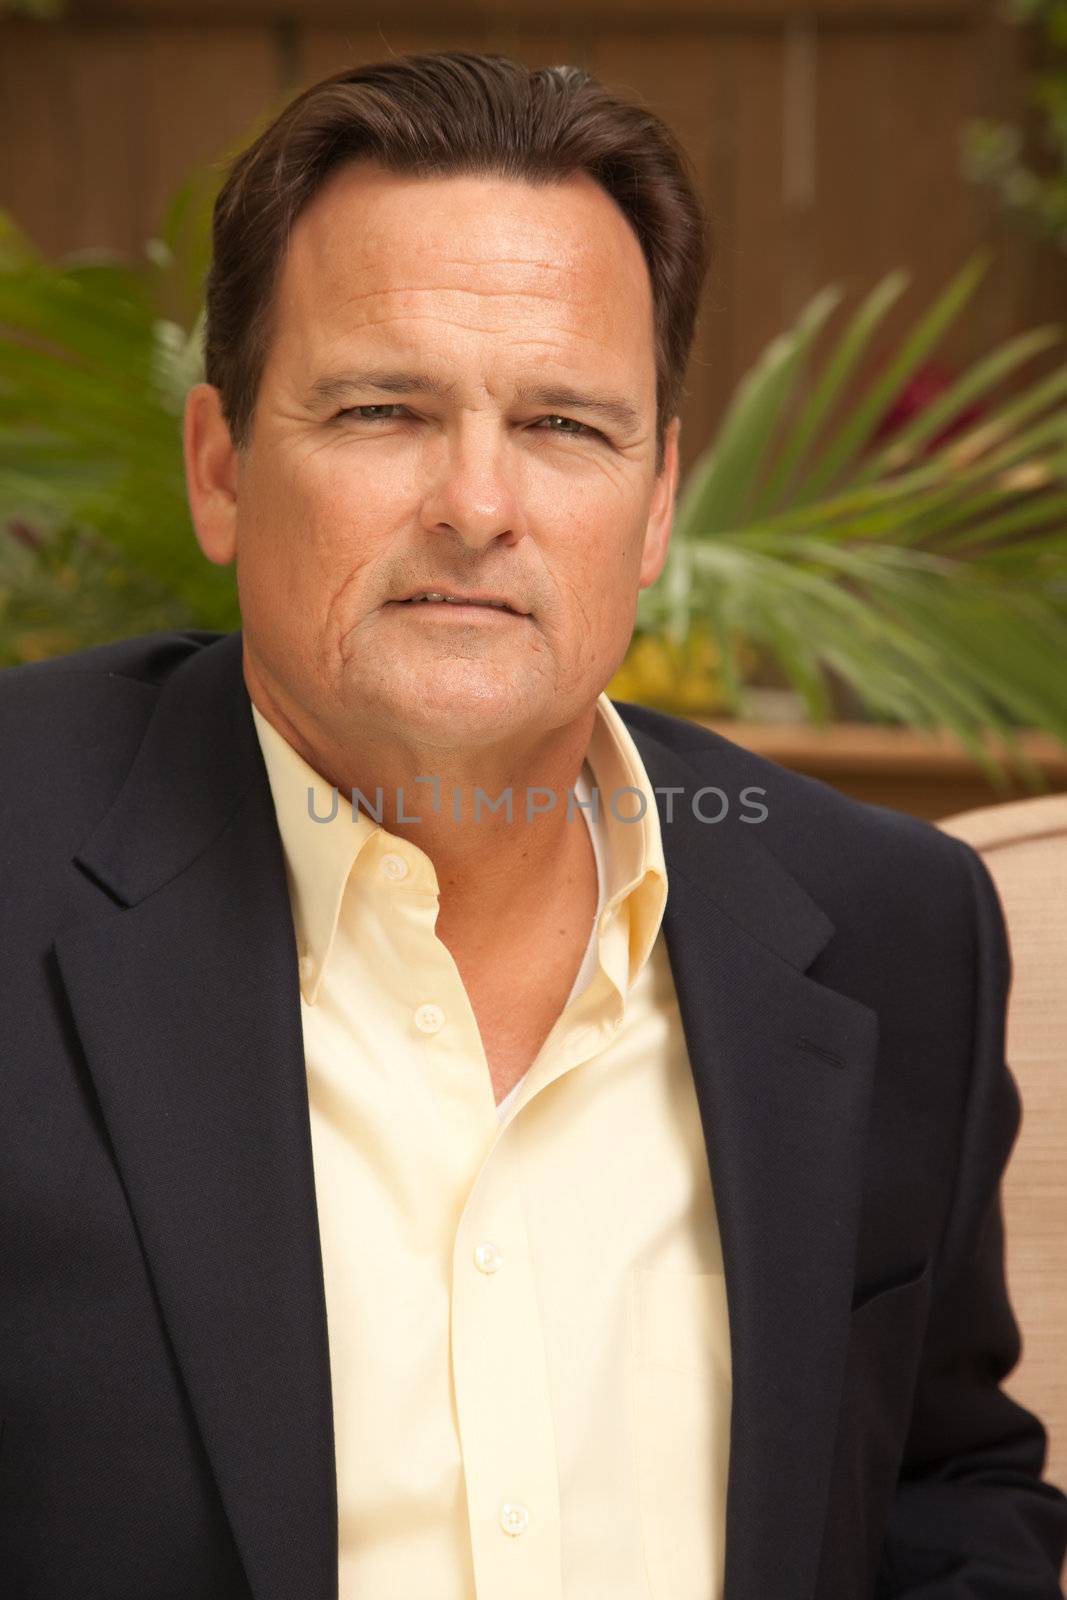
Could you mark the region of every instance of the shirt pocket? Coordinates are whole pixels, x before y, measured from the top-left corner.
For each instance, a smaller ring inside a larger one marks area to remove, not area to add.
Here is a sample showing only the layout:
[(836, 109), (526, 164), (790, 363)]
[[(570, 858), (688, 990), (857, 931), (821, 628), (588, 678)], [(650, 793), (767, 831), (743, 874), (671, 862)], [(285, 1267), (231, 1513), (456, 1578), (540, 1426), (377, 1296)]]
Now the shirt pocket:
[(720, 1600), (723, 1589), (725, 1514), (731, 1396), (731, 1370), (725, 1280), (722, 1273), (698, 1274), (663, 1272), (638, 1267), (631, 1270), (631, 1382), (635, 1479), (650, 1600)]

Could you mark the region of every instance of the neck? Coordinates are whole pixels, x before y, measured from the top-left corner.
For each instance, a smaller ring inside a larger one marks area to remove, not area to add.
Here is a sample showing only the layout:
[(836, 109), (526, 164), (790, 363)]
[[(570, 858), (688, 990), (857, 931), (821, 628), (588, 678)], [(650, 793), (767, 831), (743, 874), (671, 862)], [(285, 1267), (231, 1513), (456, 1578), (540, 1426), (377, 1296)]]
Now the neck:
[(532, 914), (566, 902), (595, 872), (587, 826), (580, 811), (568, 800), (585, 758), (596, 715), (595, 703), (569, 724), (548, 730), (531, 741), (512, 740), (471, 750), (439, 744), (431, 746), (355, 724), (343, 747), (315, 728), (305, 729), (258, 677), (246, 669), (246, 683), (256, 708), (316, 772), (338, 791), (338, 805), (346, 809), (356, 791), (357, 804), (390, 832), (415, 844), (433, 863), (441, 895), (437, 931), (446, 942), (477, 929), (490, 942), (528, 925)]

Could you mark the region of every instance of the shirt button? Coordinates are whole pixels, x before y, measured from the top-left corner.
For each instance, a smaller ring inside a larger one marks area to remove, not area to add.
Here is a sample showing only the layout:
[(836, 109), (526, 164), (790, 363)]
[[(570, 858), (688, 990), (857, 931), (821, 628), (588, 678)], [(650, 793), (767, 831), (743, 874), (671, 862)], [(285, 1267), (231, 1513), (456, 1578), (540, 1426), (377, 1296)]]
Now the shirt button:
[(432, 1034), (438, 1032), (445, 1020), (444, 1014), (440, 1007), (431, 1003), (421, 1005), (416, 1011), (414, 1019), (417, 1028), (423, 1033)]
[(501, 1505), (499, 1515), (500, 1524), (504, 1532), (512, 1536), (518, 1536), (525, 1532), (529, 1524), (529, 1511), (523, 1504), (512, 1502), (506, 1502)]
[(400, 855), (390, 853), (383, 856), (381, 860), (381, 870), (384, 876), (394, 881), (400, 881), (408, 875), (408, 865)]
[(503, 1263), (503, 1257), (496, 1247), (490, 1242), (483, 1242), (476, 1246), (473, 1254), (475, 1263), (479, 1270), (487, 1274), (495, 1273)]

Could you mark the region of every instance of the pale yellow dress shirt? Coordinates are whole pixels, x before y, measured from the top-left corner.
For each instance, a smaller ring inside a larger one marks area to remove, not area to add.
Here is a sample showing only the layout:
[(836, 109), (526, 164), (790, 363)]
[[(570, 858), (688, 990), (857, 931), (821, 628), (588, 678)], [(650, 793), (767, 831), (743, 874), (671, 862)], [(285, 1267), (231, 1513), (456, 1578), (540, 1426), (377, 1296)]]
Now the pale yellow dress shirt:
[[(668, 887), (655, 796), (633, 740), (607, 696), (601, 694), (577, 800), (596, 782), (599, 818), (576, 808), (573, 825), (591, 826), (598, 863), (600, 906), (583, 966), (559, 1019), (515, 1090), (497, 1107), (475, 1016), (452, 955), (435, 933), (439, 887), (430, 857), (338, 796), (253, 707), (284, 848), (300, 963), (301, 1006), (331, 1363), (339, 1519), (340, 1600), (721, 1600), (732, 1377), (724, 1275), (705, 1145), (661, 922)], [(431, 799), (425, 786), (404, 800), (410, 817)]]

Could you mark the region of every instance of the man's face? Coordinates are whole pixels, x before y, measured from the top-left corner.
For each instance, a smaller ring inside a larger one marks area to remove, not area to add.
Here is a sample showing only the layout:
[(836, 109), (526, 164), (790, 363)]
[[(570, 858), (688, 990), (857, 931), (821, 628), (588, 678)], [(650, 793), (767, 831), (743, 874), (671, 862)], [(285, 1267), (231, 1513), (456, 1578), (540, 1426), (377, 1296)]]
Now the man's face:
[[(543, 187), (498, 177), (407, 178), (362, 161), (340, 169), (296, 222), (280, 279), (272, 334), (248, 448), (235, 458), (231, 549), (213, 535), (213, 559), (235, 557), (245, 640), (258, 677), (274, 687), (290, 716), (342, 743), (352, 720), (434, 747), (470, 747), (544, 733), (582, 715), (619, 666), (632, 634), (638, 589), (655, 580), (665, 557), (677, 472), (677, 422), (669, 430), (664, 471), (655, 472), (655, 374), (650, 280), (638, 240), (610, 197), (585, 175)], [(500, 597), (513, 611), (406, 600), (427, 591)]]

